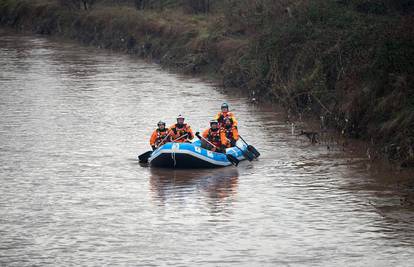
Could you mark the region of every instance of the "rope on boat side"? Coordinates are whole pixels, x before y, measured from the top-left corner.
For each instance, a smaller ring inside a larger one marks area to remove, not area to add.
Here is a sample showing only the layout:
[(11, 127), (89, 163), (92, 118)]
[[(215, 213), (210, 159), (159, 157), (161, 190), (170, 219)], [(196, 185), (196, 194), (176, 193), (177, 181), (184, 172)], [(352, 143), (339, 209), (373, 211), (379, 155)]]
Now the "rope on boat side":
[(175, 152), (178, 147), (179, 147), (178, 143), (174, 143), (172, 147), (172, 151), (171, 155), (174, 163), (174, 167), (176, 167), (176, 163)]

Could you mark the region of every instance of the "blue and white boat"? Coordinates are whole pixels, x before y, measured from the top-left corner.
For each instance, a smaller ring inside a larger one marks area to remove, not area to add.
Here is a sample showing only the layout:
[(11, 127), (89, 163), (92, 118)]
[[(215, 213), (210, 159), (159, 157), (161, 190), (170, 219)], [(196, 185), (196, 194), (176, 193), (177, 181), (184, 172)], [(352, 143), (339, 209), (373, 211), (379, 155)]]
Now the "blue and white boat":
[(233, 156), (239, 160), (244, 160), (245, 158), (242, 151), (247, 151), (247, 146), (242, 142), (238, 140), (236, 144), (239, 148), (234, 147), (226, 149), (226, 154), (222, 153), (218, 153), (202, 148), (200, 139), (190, 143), (168, 143), (163, 145), (151, 153), (151, 156), (148, 160), (150, 166), (168, 168), (206, 168), (223, 167), (232, 165), (225, 154)]

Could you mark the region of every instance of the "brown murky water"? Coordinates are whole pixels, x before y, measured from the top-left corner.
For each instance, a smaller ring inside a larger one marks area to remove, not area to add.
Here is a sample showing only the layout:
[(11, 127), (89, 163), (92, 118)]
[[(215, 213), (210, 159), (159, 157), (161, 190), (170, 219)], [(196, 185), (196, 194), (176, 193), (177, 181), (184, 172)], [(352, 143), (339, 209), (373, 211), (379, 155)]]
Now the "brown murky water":
[[(410, 194), (413, 189), (411, 173), (390, 172), (368, 164), (364, 157), (338, 150), (329, 151), (323, 145), (312, 145), (293, 135), (282, 114), (271, 109), (255, 107), (241, 96), (222, 93), (203, 81), (165, 72), (155, 65), (122, 55), (29, 35), (18, 35), (1, 29), (0, 36), (0, 266), (120, 266), (171, 266), (297, 266), (412, 266), (414, 262), (414, 216)], [(237, 167), (212, 170), (165, 170), (145, 168), (138, 165), (135, 157), (148, 149), (148, 138), (157, 121), (162, 119), (172, 124), (176, 115), (182, 112), (194, 129), (203, 129), (223, 101), (227, 101), (239, 119), (240, 133), (263, 154), (259, 161), (242, 163)]]

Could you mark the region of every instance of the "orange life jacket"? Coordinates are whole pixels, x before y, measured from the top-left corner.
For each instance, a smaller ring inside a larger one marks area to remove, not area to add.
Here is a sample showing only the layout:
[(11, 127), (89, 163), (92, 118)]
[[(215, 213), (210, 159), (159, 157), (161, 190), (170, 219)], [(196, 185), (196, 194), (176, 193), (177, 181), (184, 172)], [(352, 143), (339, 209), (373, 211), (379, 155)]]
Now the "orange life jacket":
[[(191, 139), (190, 140), (194, 138), (194, 136), (190, 126), (184, 123), (182, 127), (180, 128), (177, 127), (177, 124), (174, 124), (174, 125), (170, 127), (170, 131), (173, 142), (175, 140), (177, 141), (174, 142), (186, 142), (187, 139)], [(188, 135), (178, 140), (177, 139), (185, 135), (186, 134)]]
[(219, 112), (216, 116), (215, 118), (218, 122), (220, 126), (223, 126), (224, 124), (224, 120), (225, 118), (229, 118), (232, 124), (232, 125), (237, 127), (238, 122), (237, 121), (235, 118), (233, 113), (232, 112), (228, 112), (222, 113), (224, 112)]
[(222, 143), (226, 145), (227, 147), (231, 147), (233, 142), (234, 145), (235, 143), (239, 138), (237, 127), (233, 126), (232, 127), (226, 128), (227, 127), (222, 127), (221, 134)]
[(221, 149), (223, 142), (222, 144), (222, 140), (221, 136), (222, 134), (220, 129), (215, 130), (215, 131), (210, 128), (204, 130), (202, 134), (203, 137), (215, 146), (215, 148), (213, 147), (209, 147), (209, 145), (205, 144), (208, 147), (203, 146), (203, 141), (205, 140), (202, 140), (202, 146), (213, 151), (217, 151)]
[(218, 129), (215, 131), (214, 131), (210, 128), (208, 131), (206, 139), (208, 140), (216, 146), (219, 147), (221, 146), (221, 142), (220, 129)]
[[(150, 143), (151, 146), (155, 146), (154, 145), (158, 147), (158, 146), (167, 136), (169, 131), (166, 127), (162, 132), (161, 130), (157, 128), (153, 133), (151, 136)], [(169, 138), (166, 139), (163, 144), (167, 143)]]

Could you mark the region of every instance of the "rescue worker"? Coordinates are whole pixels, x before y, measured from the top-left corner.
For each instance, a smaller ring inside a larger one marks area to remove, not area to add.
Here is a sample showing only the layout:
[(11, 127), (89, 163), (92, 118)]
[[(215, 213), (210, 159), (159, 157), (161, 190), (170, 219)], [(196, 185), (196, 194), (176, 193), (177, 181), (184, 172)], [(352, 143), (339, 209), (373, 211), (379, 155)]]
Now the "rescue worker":
[(232, 118), (227, 117), (225, 118), (224, 119), (224, 124), (222, 128), (221, 129), (221, 143), (226, 147), (233, 147), (235, 146), (237, 141), (239, 138), (237, 127), (232, 124), (231, 119)]
[(155, 129), (151, 136), (150, 140), (150, 144), (153, 150), (157, 149), (159, 146), (164, 144), (168, 142), (170, 142), (170, 137), (168, 128), (164, 127), (166, 126), (166, 123), (162, 121), (159, 121), (157, 125), (158, 127), (159, 128)]
[(205, 130), (202, 134), (203, 137), (207, 140), (214, 145), (215, 146), (213, 146), (204, 140), (202, 140), (202, 147), (203, 147), (212, 151), (218, 152), (222, 152), (224, 150), (221, 148), (225, 148), (225, 143), (222, 143), (221, 135), (221, 131), (218, 123), (217, 120), (211, 120), (210, 123), (210, 128)]
[(194, 135), (191, 128), (188, 124), (184, 123), (185, 118), (181, 115), (180, 114), (177, 118), (177, 123), (171, 126), (169, 131), (171, 138), (172, 141), (181, 143), (186, 142), (188, 142), (188, 140), (192, 140), (194, 137)]
[(237, 127), (238, 122), (237, 121), (232, 112), (229, 112), (229, 107), (227, 103), (223, 103), (221, 106), (221, 112), (218, 113), (215, 117), (215, 118), (218, 122), (220, 127), (223, 127), (224, 123), (224, 118), (230, 118), (233, 126)]

